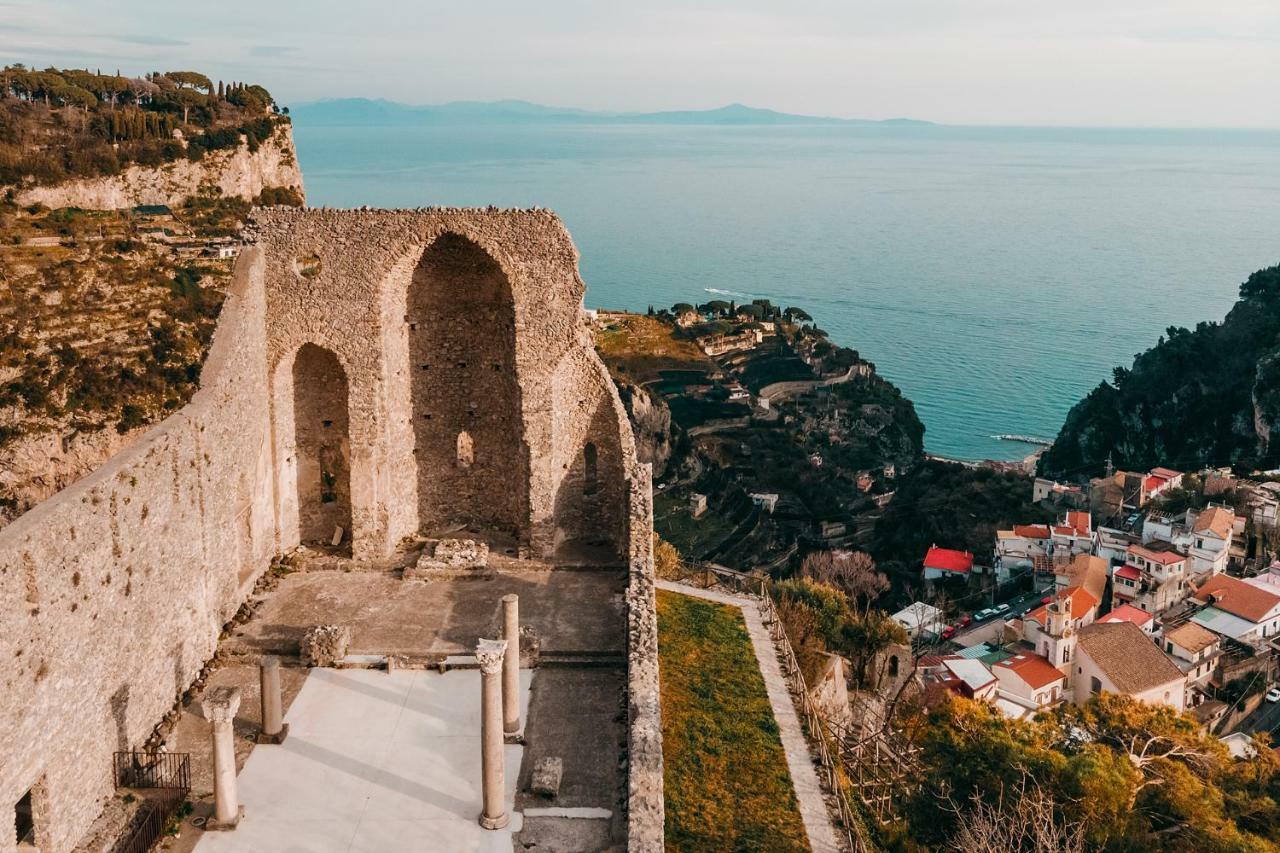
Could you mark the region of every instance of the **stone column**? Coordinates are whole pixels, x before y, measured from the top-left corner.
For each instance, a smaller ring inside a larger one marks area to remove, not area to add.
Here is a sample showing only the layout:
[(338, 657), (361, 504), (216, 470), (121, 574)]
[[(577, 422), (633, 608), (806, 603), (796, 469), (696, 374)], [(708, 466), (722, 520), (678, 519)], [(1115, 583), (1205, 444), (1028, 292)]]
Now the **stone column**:
[(520, 659), (520, 634), (518, 597), (515, 593), (502, 596), (503, 628), (503, 636), (508, 649), (504, 657), (502, 675), (503, 701), (503, 726), (504, 734), (509, 736), (516, 735), (521, 729), (520, 710), (520, 683), (519, 679)]
[(262, 722), (262, 729), (257, 738), (259, 743), (281, 744), (287, 735), (288, 727), (282, 723), (282, 698), (280, 668), (281, 664), (280, 657), (273, 655), (265, 655), (260, 662), (260, 675)]
[(502, 729), (502, 694), (501, 671), (507, 648), (507, 641), (480, 639), (476, 651), (482, 674), (482, 776), (483, 810), (478, 821), (483, 828), (495, 830), (507, 826), (509, 818), (505, 811), (504, 739)]
[(206, 829), (221, 830), (234, 830), (244, 812), (238, 801), (233, 721), (239, 708), (241, 697), (239, 689), (234, 687), (215, 687), (208, 691), (202, 703), (204, 716), (211, 723), (215, 809), (215, 814), (206, 824)]

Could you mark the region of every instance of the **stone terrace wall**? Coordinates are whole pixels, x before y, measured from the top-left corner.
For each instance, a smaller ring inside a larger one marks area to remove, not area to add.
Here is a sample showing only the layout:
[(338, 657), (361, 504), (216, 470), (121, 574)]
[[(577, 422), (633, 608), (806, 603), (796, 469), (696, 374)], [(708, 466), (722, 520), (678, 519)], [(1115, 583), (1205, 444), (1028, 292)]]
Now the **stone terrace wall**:
[(629, 722), (628, 749), (628, 849), (632, 853), (661, 853), (664, 849), (664, 824), (663, 763), (655, 573), (653, 550), (651, 467), (639, 462), (633, 464), (628, 478), (630, 575), (626, 597), (628, 625), (628, 700)]
[(110, 460), (102, 468), (23, 515), (0, 533), (0, 827), (0, 852), (13, 849), (14, 804), (32, 788), (42, 852), (69, 850), (93, 821), (111, 790), (112, 751), (138, 747), (214, 652), (221, 629), (276, 550), (272, 500), (261, 253), (250, 249), (240, 263), (204, 370), (202, 386), (192, 402)]
[[(312, 536), (338, 518), (350, 524), (355, 558), (378, 558), (433, 521), (418, 497), (420, 482), (445, 466), (481, 500), (498, 488), (516, 492), (517, 519), (519, 539), (547, 558), (568, 544), (613, 545), (606, 562), (628, 559), (631, 850), (662, 849), (662, 770), (649, 468), (638, 464), (628, 419), (584, 323), (576, 249), (558, 218), (541, 210), (318, 211), (275, 208), (257, 212), (256, 245), (242, 253), (198, 391), (190, 404), (113, 457), (103, 468), (43, 503), (0, 533), (0, 824), (13, 826), (13, 804), (32, 790), (43, 853), (69, 850), (97, 815), (111, 789), (111, 752), (138, 747), (215, 650), (220, 631), (274, 555), (299, 543), (301, 518), (318, 517)], [(526, 478), (468, 477), (421, 420), (437, 398), (423, 394), (414, 371), (448, 372), (441, 385), (464, 397), (472, 383), (496, 382), (434, 422), (450, 433), (476, 422), (476, 464), (528, 474)], [(468, 270), (481, 268), (504, 297), (462, 312), (475, 331), (452, 342), (446, 355), (410, 345), (412, 334), (430, 334), (429, 319), (453, 316), (441, 301), (469, 285)], [(408, 297), (434, 244), (447, 234), (450, 262), (434, 266), (432, 290), (411, 315)], [(520, 430), (514, 441), (486, 443), (496, 423)], [(9, 853), (14, 840), (0, 830), (0, 853)], [(488, 333), (508, 335), (500, 352)], [(316, 515), (331, 501), (341, 515)]]

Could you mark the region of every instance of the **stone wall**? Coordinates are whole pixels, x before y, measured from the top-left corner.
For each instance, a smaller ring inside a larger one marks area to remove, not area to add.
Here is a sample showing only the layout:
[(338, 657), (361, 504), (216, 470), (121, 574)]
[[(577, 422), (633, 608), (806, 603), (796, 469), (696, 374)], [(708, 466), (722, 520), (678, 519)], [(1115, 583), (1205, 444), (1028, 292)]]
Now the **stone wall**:
[[(0, 533), (0, 826), (13, 827), (15, 803), (34, 787), (41, 851), (68, 851), (97, 815), (110, 792), (112, 752), (139, 746), (214, 651), (220, 631), (275, 550), (265, 358), (264, 295), (260, 253), (250, 249), (239, 266), (204, 370), (203, 385), (190, 404), (125, 448), (99, 470), (31, 510)], [(12, 832), (0, 832), (0, 851), (12, 850)]]
[(296, 158), (290, 125), (283, 124), (252, 153), (244, 143), (237, 148), (209, 152), (198, 162), (182, 159), (157, 167), (131, 166), (117, 176), (67, 181), (58, 185), (32, 187), (19, 193), (16, 201), (21, 205), (42, 204), (50, 208), (75, 207), (106, 210), (128, 208), (138, 205), (178, 205), (208, 185), (216, 186), (224, 196), (254, 199), (267, 187), (291, 187), (303, 193), (303, 180)]
[[(638, 463), (626, 414), (584, 324), (576, 248), (554, 214), (537, 210), (310, 211), (280, 208), (258, 211), (250, 247), (239, 261), (197, 394), (189, 405), (126, 447), (99, 470), (49, 499), (0, 532), (0, 824), (12, 825), (14, 804), (32, 790), (42, 851), (67, 851), (86, 830), (111, 792), (111, 752), (138, 747), (213, 653), (221, 630), (275, 554), (343, 527), (358, 560), (386, 556), (409, 534), (458, 521), (516, 538), (541, 556), (589, 550), (602, 562), (631, 566), (628, 599), (632, 770), (628, 812), (637, 850), (661, 849), (662, 796), (649, 467)], [(433, 476), (449, 484), (449, 496), (422, 487)], [(0, 831), (0, 853), (13, 848), (10, 836)]]
[(635, 463), (628, 478), (630, 579), (627, 593), (628, 645), (628, 850), (634, 853), (661, 853), (664, 849), (664, 823), (663, 768), (655, 573), (653, 558), (652, 497), (650, 465)]
[[(623, 556), (628, 514), (621, 484), (636, 451), (624, 413), (583, 322), (576, 250), (559, 220), (551, 212), (482, 210), (336, 211), (274, 208), (258, 212), (255, 233), (267, 255), (268, 357), (275, 422), (279, 516), (283, 546), (297, 544), (306, 490), (299, 480), (292, 365), (299, 348), (308, 343), (332, 353), (349, 381), (350, 483), (353, 554), (360, 559), (386, 556), (407, 535), (463, 522), (512, 536), (541, 556), (552, 556), (581, 541)], [(589, 455), (594, 455), (594, 477), (588, 477)]]

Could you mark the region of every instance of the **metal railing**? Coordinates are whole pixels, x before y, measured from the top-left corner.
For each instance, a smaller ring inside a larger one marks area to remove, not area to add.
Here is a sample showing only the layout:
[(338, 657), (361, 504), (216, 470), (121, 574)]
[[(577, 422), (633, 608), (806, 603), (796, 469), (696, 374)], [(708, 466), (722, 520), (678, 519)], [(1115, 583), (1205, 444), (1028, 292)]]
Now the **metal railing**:
[(864, 836), (865, 826), (849, 800), (847, 788), (841, 777), (844, 772), (837, 753), (831, 748), (841, 742), (813, 701), (794, 649), (786, 633), (772, 597), (767, 576), (747, 574), (709, 563), (687, 565), (680, 581), (704, 589), (715, 587), (756, 599), (762, 620), (776, 649), (790, 693), (797, 704), (808, 739), (816, 750), (821, 768), (820, 780), (831, 794), (831, 800), (835, 805), (841, 830), (849, 849), (856, 853), (868, 853), (870, 848)]
[(809, 739), (816, 748), (822, 773), (822, 781), (832, 794), (847, 844), (854, 853), (867, 853), (869, 848), (863, 835), (863, 825), (848, 798), (846, 787), (841, 778), (843, 770), (837, 756), (833, 756), (831, 744), (840, 742), (833, 735), (826, 720), (813, 701), (797, 657), (766, 585), (762, 585), (758, 600), (761, 617), (780, 655), (783, 672), (794, 698), (798, 703)]
[(116, 752), (114, 757), (113, 775), (116, 788), (127, 788), (147, 791), (137, 814), (112, 848), (112, 853), (150, 853), (164, 836), (170, 822), (182, 807), (190, 791), (190, 756), (184, 753)]
[(185, 792), (190, 790), (190, 756), (186, 753), (152, 752), (115, 752), (114, 757), (114, 783), (116, 788), (157, 789), (179, 789)]

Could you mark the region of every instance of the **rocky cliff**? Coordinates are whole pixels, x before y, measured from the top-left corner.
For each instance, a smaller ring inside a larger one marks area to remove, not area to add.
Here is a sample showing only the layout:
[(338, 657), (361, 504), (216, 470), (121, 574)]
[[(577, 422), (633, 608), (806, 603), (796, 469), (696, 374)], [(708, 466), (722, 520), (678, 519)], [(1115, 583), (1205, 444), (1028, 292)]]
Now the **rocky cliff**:
[(1271, 440), (1280, 420), (1280, 265), (1253, 273), (1240, 287), (1240, 299), (1221, 323), (1201, 323), (1193, 330), (1171, 327), (1156, 346), (1137, 356), (1131, 368), (1116, 368), (1112, 382), (1103, 382), (1072, 408), (1054, 445), (1041, 458), (1039, 471), (1046, 476), (1081, 478), (1101, 471), (1109, 455), (1116, 466), (1144, 470), (1157, 464), (1186, 469), (1202, 466), (1242, 465), (1268, 468), (1277, 466), (1280, 443)]
[(290, 124), (279, 124), (273, 135), (251, 151), (247, 143), (231, 149), (210, 152), (197, 161), (182, 159), (156, 167), (132, 166), (115, 176), (73, 180), (50, 186), (34, 186), (18, 192), (17, 201), (21, 205), (41, 204), (49, 208), (120, 209), (143, 205), (179, 205), (187, 199), (216, 187), (222, 196), (255, 200), (265, 189), (290, 188), (303, 195), (303, 181), (296, 157)]
[(664, 475), (672, 453), (674, 436), (670, 409), (662, 398), (650, 395), (643, 387), (619, 380), (618, 385), (620, 396), (631, 420), (635, 436), (638, 460), (653, 465), (653, 477), (658, 480)]

